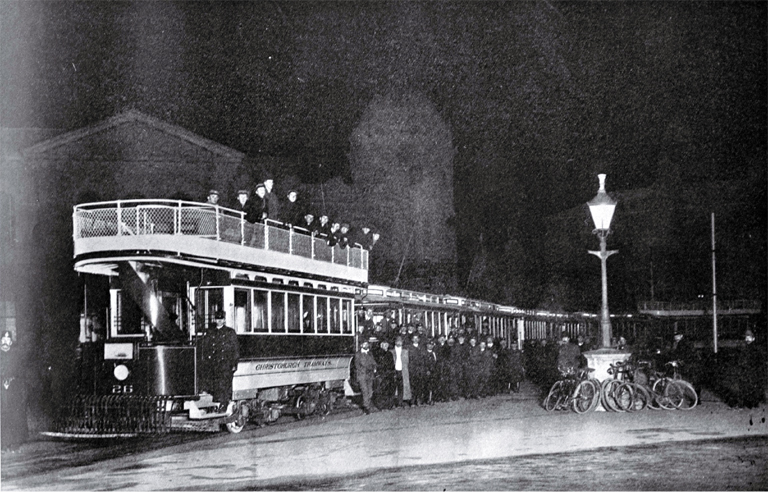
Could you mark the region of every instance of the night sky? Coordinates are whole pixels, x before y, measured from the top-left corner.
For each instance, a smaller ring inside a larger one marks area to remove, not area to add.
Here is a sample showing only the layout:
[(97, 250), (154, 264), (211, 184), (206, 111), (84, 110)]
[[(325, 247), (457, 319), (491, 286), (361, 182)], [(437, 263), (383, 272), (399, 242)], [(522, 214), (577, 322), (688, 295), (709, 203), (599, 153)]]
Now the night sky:
[[(501, 250), (512, 234), (531, 234), (540, 218), (574, 208), (595, 196), (598, 171), (609, 174), (608, 189), (627, 192), (652, 186), (667, 175), (670, 161), (683, 182), (693, 185), (727, 179), (757, 180), (757, 187), (765, 189), (767, 68), (766, 61), (768, 2), (553, 2), (135, 2), (2, 1), (2, 56), (0, 124), (7, 127), (46, 127), (72, 131), (132, 107), (253, 156), (279, 156), (300, 162), (303, 182), (318, 183), (338, 175), (349, 180), (349, 138), (365, 108), (375, 96), (397, 90), (425, 93), (451, 129), (457, 153), (453, 165), (459, 259), (466, 273), (471, 263), (472, 243), (482, 231), (492, 247)], [(760, 222), (766, 206), (750, 211)]]

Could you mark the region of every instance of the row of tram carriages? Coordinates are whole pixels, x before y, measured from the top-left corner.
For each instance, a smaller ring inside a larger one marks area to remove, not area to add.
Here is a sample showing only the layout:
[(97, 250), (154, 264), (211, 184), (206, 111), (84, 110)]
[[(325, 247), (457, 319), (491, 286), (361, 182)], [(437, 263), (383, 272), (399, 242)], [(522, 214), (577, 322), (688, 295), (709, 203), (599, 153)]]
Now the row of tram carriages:
[[(250, 421), (262, 425), (289, 414), (298, 418), (330, 412), (339, 400), (354, 394), (349, 383), (350, 365), (358, 344), (358, 317), (368, 307), (379, 320), (394, 313), (399, 323), (421, 322), (431, 336), (445, 335), (468, 322), (479, 328), (485, 320), (493, 335), (512, 343), (545, 335), (556, 326), (578, 331), (585, 329), (584, 320), (556, 320), (548, 313), (537, 313), (453, 296), (428, 294), (368, 284), (368, 251), (357, 245), (347, 248), (329, 247), (326, 241), (298, 228), (272, 222), (251, 224), (237, 211), (209, 204), (172, 200), (126, 200), (76, 205), (73, 214), (74, 267), (84, 282), (79, 351), (78, 388), (61, 413), (53, 434), (71, 436), (122, 436), (180, 431), (218, 431), (223, 427), (236, 434)], [(214, 312), (225, 311), (227, 324), (238, 332), (240, 358), (233, 380), (234, 409), (219, 414), (218, 405), (201, 387), (199, 339), (214, 322)]]

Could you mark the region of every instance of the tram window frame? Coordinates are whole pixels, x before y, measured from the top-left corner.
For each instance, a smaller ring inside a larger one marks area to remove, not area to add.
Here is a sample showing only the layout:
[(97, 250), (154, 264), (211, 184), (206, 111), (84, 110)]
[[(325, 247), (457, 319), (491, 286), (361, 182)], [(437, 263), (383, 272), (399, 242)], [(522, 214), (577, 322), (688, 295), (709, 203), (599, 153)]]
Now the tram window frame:
[(248, 289), (234, 288), (233, 320), (235, 327), (235, 331), (238, 333), (248, 333), (252, 332), (252, 316), (251, 312), (252, 304), (251, 299), (252, 293), (252, 289)]
[(341, 334), (341, 299), (332, 297), (329, 300), (329, 323), (330, 327), (329, 332), (331, 334)]
[(302, 311), (301, 296), (299, 293), (287, 292), (287, 333), (299, 334), (302, 330)]
[[(141, 307), (131, 300), (130, 305), (124, 302), (122, 289), (113, 289), (114, 294), (111, 303), (114, 307), (113, 311), (112, 322), (110, 328), (110, 336), (115, 338), (136, 337), (144, 337), (147, 333), (148, 325), (144, 319), (144, 315), (141, 311)], [(125, 325), (124, 306), (132, 306), (135, 308), (131, 310), (131, 314), (137, 314), (139, 331), (127, 333), (122, 331)]]
[(316, 311), (315, 296), (304, 294), (302, 297), (302, 333), (315, 334), (316, 332), (315, 313)]
[(353, 333), (353, 322), (352, 317), (354, 314), (352, 308), (352, 304), (351, 300), (347, 299), (340, 299), (341, 303), (342, 330), (342, 334), (349, 334)]
[[(195, 291), (195, 319), (200, 321), (195, 323), (195, 333), (201, 335), (207, 331), (208, 327), (215, 324), (214, 315), (217, 310), (224, 310), (224, 288), (200, 288)], [(217, 300), (221, 304), (215, 304)]]
[[(286, 307), (287, 297), (285, 291), (270, 291), (270, 333), (287, 333), (286, 316)], [(279, 304), (279, 310), (277, 305), (275, 304)]]
[(270, 316), (269, 311), (269, 291), (261, 289), (251, 289), (252, 320), (250, 333), (268, 333)]
[(316, 321), (315, 325), (317, 334), (329, 334), (329, 300), (328, 296), (316, 296), (316, 304), (315, 317)]

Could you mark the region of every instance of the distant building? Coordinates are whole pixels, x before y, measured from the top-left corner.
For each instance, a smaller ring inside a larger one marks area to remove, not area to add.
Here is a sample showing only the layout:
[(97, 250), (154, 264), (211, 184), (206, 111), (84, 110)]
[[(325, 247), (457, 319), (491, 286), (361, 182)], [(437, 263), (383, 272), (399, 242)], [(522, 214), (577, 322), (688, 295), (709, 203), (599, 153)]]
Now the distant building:
[[(44, 313), (52, 307), (51, 299), (40, 299), (46, 291), (39, 289), (42, 283), (64, 282), (68, 277), (54, 274), (54, 270), (71, 268), (67, 261), (72, 256), (71, 208), (79, 201), (114, 200), (128, 197), (165, 198), (186, 198), (203, 202), (210, 188), (219, 189), (225, 202), (236, 190), (236, 178), (243, 174), (244, 154), (183, 129), (134, 110), (130, 110), (90, 126), (68, 132), (34, 129), (0, 129), (3, 147), (0, 156), (0, 292), (0, 328), (23, 332), (43, 319), (55, 319), (55, 313)], [(57, 288), (72, 288), (64, 284)]]

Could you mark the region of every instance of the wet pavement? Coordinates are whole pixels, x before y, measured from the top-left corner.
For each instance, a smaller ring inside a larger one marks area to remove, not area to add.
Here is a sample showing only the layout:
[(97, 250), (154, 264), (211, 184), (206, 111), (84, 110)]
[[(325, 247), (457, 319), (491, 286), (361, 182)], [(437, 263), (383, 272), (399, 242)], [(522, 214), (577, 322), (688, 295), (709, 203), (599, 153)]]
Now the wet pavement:
[[(689, 411), (645, 411), (634, 413), (595, 412), (583, 415), (567, 412), (548, 413), (541, 408), (536, 389), (527, 385), (520, 394), (502, 395), (482, 400), (459, 401), (379, 412), (366, 416), (358, 411), (314, 425), (288, 425), (267, 434), (220, 435), (212, 438), (144, 451), (137, 449), (130, 454), (93, 463), (35, 473), (20, 473), (2, 481), (3, 490), (177, 490), (181, 489), (230, 490), (257, 488), (290, 488), (292, 484), (330, 482), (340, 486), (339, 478), (412, 468), (437, 467), (442, 469), (490, 462), (502, 463), (511, 458), (633, 447), (648, 447), (666, 443), (709, 442), (731, 438), (765, 438), (768, 434), (766, 405), (753, 409), (732, 409), (704, 393), (702, 404)], [(406, 487), (386, 486), (385, 480), (380, 489), (397, 489)], [(32, 467), (35, 459), (27, 455), (27, 461)], [(422, 489), (435, 489), (434, 485), (425, 485)]]

